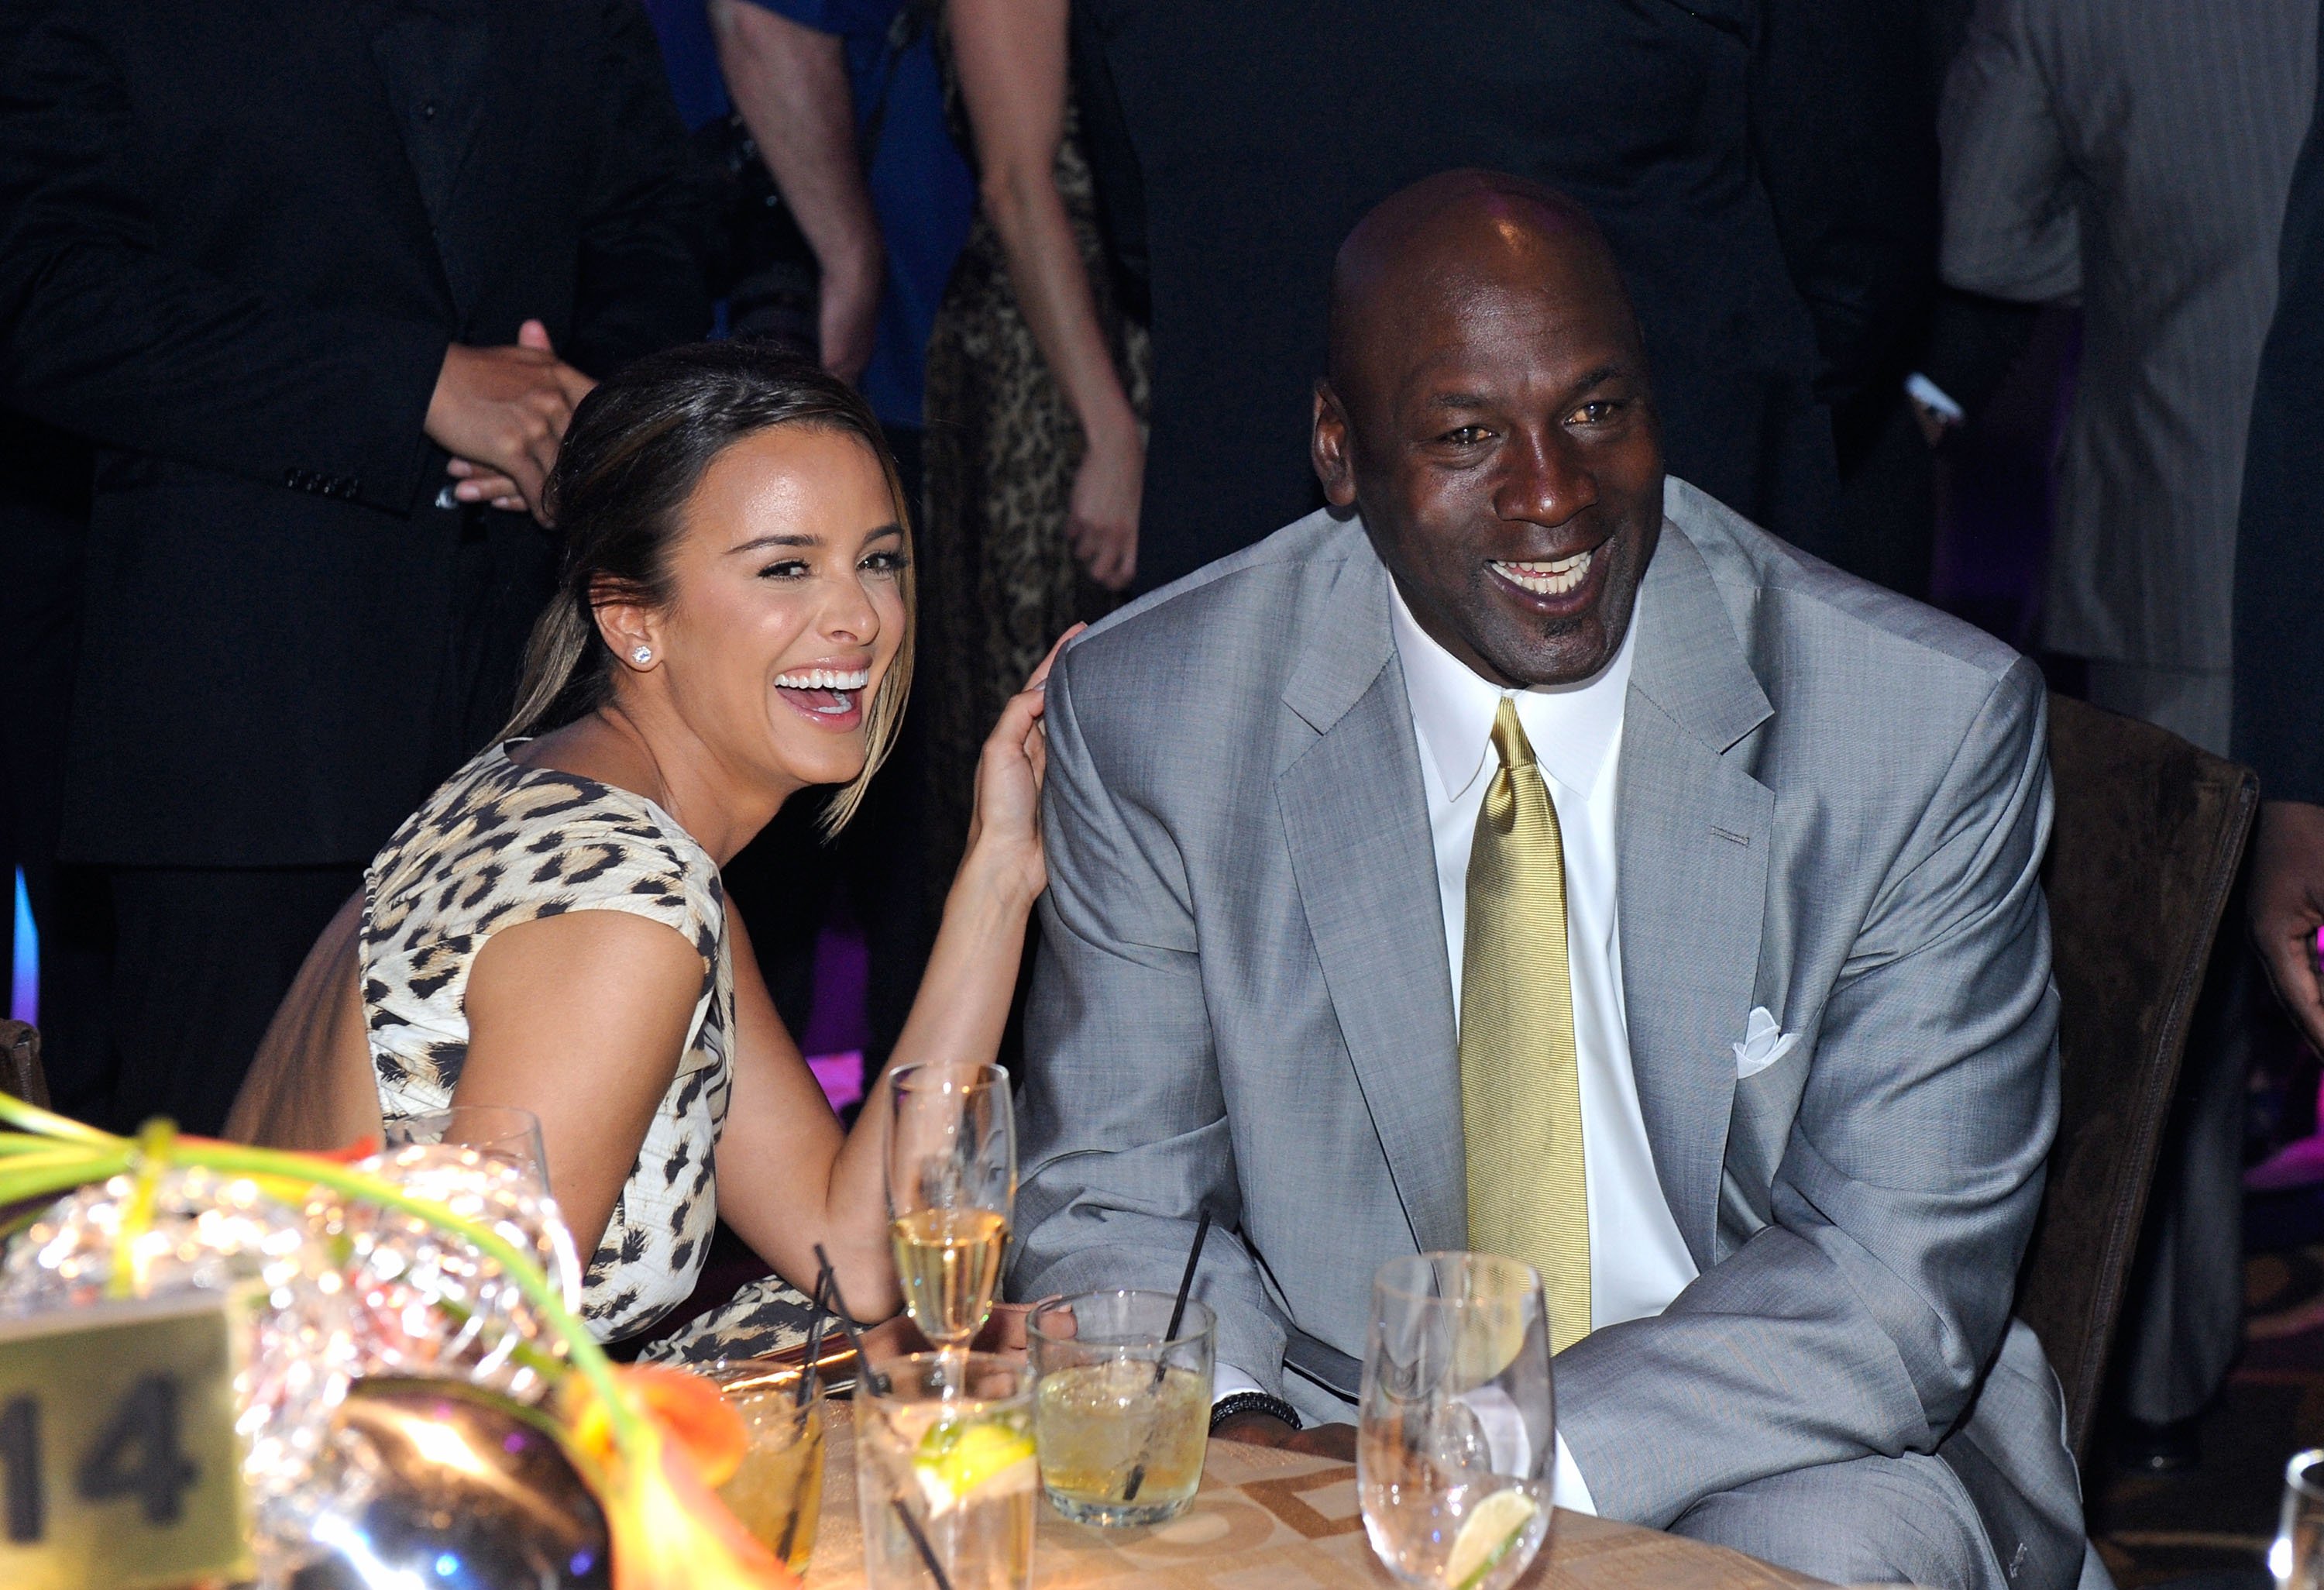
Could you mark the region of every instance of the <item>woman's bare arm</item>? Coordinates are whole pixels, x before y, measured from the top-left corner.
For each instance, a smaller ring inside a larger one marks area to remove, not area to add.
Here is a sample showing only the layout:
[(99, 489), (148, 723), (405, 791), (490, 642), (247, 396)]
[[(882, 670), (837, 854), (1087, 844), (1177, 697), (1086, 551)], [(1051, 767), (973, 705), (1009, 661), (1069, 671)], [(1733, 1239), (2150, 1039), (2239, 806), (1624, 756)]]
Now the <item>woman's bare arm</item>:
[(532, 1111), (540, 1120), (551, 1186), (585, 1260), (599, 1243), (660, 1101), (676, 1074), (703, 982), (705, 963), (683, 934), (662, 923), (619, 911), (584, 909), (496, 931), (475, 958), (466, 994), (470, 1045), (453, 1104), (515, 1106)]
[(982, 202), (1002, 243), (1018, 304), (1089, 444), (1073, 489), (1068, 539), (1095, 580), (1112, 588), (1125, 588), (1133, 575), (1144, 458), (1139, 430), (1098, 319), (1092, 287), (1054, 176), (1066, 98), (1067, 0), (952, 0), (949, 16), (958, 71), (978, 156)]
[(850, 1311), (865, 1320), (885, 1317), (899, 1301), (888, 1249), (884, 1160), (890, 1116), (889, 1075), (902, 1066), (924, 1061), (967, 1067), (990, 1062), (997, 1051), (1017, 984), (1028, 916), (1046, 881), (1036, 825), (1046, 749), (1039, 726), (1047, 661), (1011, 701), (982, 751), (967, 854), (950, 892), (928, 966), (889, 1068), (866, 1101), (854, 1131), (844, 1137), (765, 992), (739, 920), (730, 916), (736, 941), (737, 1035), (734, 1094), (718, 1152), (721, 1211), (738, 1234), (787, 1280), (811, 1292), (818, 1241), (831, 1253)]

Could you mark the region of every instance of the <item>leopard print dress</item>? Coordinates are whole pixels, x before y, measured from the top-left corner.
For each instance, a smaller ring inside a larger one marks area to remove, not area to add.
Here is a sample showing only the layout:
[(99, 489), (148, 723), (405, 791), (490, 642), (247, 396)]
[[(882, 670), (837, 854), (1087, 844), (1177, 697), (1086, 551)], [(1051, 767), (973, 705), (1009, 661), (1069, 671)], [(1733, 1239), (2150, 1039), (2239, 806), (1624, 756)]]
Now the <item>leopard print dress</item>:
[(576, 910), (621, 911), (662, 923), (685, 936), (701, 957), (705, 972), (680, 1059), (586, 1275), (583, 1317), (602, 1341), (639, 1335), (692, 1294), (716, 1223), (714, 1151), (729, 1105), (735, 986), (721, 881), (714, 862), (670, 817), (644, 798), (575, 774), (518, 764), (495, 744), (452, 776), (398, 831), (368, 868), (359, 952), (364, 1011), (383, 1114), (390, 1119), (447, 1107), (467, 1052), (465, 989), (475, 957), (495, 930)]

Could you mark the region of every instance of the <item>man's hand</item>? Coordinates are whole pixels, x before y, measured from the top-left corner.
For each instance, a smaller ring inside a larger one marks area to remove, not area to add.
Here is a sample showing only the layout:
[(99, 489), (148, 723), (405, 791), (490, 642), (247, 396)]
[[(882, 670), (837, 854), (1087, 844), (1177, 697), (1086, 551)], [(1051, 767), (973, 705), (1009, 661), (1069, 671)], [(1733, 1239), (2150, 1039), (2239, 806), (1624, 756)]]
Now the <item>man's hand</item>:
[(595, 385), (590, 378), (557, 358), (543, 324), (530, 319), (521, 328), (517, 345), (482, 348), (456, 344), (447, 348), (424, 423), (427, 436), (454, 456), (455, 497), (464, 502), (489, 502), (497, 507), (529, 509), (544, 525), (548, 522), (541, 495), (574, 407)]
[(1296, 1451), (1351, 1463), (1356, 1461), (1357, 1428), (1345, 1423), (1333, 1423), (1299, 1430), (1268, 1414), (1255, 1411), (1239, 1414), (1224, 1421), (1212, 1432), (1213, 1438)]
[(2254, 853), (2248, 898), (2248, 921), (2261, 958), (2276, 994), (2311, 1046), (2324, 1053), (2324, 980), (2319, 980), (2317, 933), (2324, 924), (2324, 805), (2268, 800), (2262, 804)]

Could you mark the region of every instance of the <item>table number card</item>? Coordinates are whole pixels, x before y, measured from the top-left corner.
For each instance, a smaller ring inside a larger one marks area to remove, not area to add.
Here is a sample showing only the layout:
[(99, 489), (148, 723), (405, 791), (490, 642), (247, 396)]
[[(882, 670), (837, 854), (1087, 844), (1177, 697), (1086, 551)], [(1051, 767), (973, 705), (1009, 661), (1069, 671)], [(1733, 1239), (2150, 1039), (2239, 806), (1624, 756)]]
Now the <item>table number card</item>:
[(0, 1323), (0, 1585), (14, 1590), (127, 1590), (247, 1576), (246, 1519), (233, 1385), (238, 1353), (235, 1306), (227, 1297), (212, 1295), (122, 1303)]

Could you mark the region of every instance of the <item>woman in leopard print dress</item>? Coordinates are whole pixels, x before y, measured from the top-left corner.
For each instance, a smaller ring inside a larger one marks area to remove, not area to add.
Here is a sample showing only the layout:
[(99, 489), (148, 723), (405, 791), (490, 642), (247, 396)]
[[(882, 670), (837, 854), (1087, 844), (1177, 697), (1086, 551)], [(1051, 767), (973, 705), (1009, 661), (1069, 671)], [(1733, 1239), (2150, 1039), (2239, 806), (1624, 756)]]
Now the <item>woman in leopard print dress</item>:
[[(892, 741), (909, 678), (912, 590), (903, 505), (874, 418), (853, 392), (806, 363), (732, 342), (653, 355), (600, 386), (576, 411), (549, 489), (568, 549), (559, 593), (534, 632), (514, 722), (405, 824), (371, 865), (364, 892), (311, 957), (301, 989), (343, 986), (362, 1013), (343, 1052), (302, 1063), (364, 1067), (383, 1116), (469, 1103), (523, 1106), (540, 1117), (552, 1189), (589, 1263), (583, 1314), (606, 1341), (641, 1334), (692, 1291), (721, 1215), (778, 1274), (667, 1353), (772, 1349), (803, 1320), (817, 1243), (831, 1252), (852, 1312), (880, 1318), (899, 1300), (887, 1249), (881, 1160), (889, 1114), (884, 1084), (845, 1133), (777, 1016), (717, 872), (788, 800), (811, 786), (838, 786), (825, 825), (844, 824)], [(1028, 913), (1045, 880), (1035, 818), (1042, 765), (1039, 676), (1003, 710), (977, 784), (977, 825), (897, 1058), (976, 1063), (995, 1054), (1014, 985)], [(262, 1141), (293, 1135), (268, 1103), (330, 1094), (329, 1079), (293, 1068), (261, 1080), (236, 1123)], [(321, 1031), (332, 1025), (289, 1019), (277, 1030)], [(346, 965), (338, 985), (318, 964)]]

